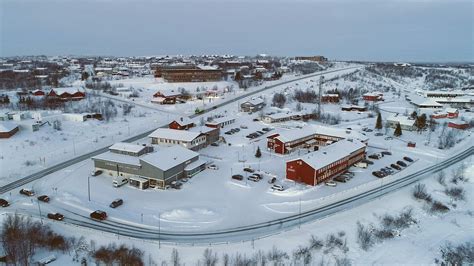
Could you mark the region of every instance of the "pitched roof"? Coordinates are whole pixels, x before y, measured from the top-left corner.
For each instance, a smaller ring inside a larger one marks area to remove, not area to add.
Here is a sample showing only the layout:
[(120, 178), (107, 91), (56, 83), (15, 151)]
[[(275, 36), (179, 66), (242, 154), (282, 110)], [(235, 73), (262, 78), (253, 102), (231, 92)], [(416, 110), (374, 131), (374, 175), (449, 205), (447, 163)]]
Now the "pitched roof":
[(139, 161), (139, 157), (110, 152), (111, 151), (107, 151), (107, 152), (92, 157), (93, 160), (97, 160), (108, 161), (114, 163), (119, 163), (137, 166), (141, 166), (140, 162)]
[(323, 147), (319, 150), (314, 152), (309, 153), (297, 159), (291, 160), (289, 161), (293, 161), (301, 159), (302, 160), (313, 168), (315, 169), (319, 169), (348, 156), (352, 153), (366, 146), (365, 144), (359, 141), (355, 140), (341, 140), (333, 144)]
[(177, 122), (180, 126), (185, 126), (191, 124), (193, 124), (193, 122), (190, 118), (186, 117), (181, 117), (178, 119), (176, 119), (172, 121), (173, 123), (173, 121)]
[(144, 149), (145, 147), (141, 145), (134, 144), (122, 142), (118, 142), (109, 147), (109, 150), (116, 150), (128, 152), (137, 153)]
[(275, 137), (275, 139), (278, 139), (283, 142), (290, 142), (316, 134), (329, 136), (333, 136), (345, 139), (350, 138), (357, 139), (364, 142), (368, 140), (368, 137), (356, 131), (343, 129), (338, 128), (328, 127), (318, 125), (316, 126), (311, 126), (300, 129), (294, 129), (281, 132), (279, 136)]
[(18, 125), (14, 123), (10, 122), (6, 121), (8, 122), (0, 122), (0, 132), (9, 132), (13, 130), (18, 127)]
[(176, 140), (189, 142), (193, 140), (198, 137), (201, 133), (200, 132), (196, 132), (183, 130), (178, 130), (166, 128), (158, 128), (147, 137), (156, 138), (160, 138)]

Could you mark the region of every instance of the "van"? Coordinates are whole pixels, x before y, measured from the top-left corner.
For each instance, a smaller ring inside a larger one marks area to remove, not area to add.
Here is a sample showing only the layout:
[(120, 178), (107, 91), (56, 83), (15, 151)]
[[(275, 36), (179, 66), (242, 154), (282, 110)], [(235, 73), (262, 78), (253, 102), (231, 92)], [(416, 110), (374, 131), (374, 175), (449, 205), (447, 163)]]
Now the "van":
[(116, 178), (118, 179), (114, 179), (113, 182), (113, 186), (115, 187), (119, 187), (127, 183), (128, 183), (128, 179), (126, 178)]

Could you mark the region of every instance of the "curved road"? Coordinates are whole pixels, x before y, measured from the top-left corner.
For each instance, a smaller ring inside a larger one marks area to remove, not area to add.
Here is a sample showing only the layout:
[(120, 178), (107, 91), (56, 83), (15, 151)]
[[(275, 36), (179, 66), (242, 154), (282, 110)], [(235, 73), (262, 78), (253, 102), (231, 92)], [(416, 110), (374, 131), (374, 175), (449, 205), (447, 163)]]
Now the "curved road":
[[(3, 194), (31, 182), (39, 179), (45, 176), (80, 162), (107, 151), (109, 146), (107, 146), (91, 152), (78, 156), (74, 158), (58, 164), (22, 178), (6, 185), (0, 188), (0, 194)], [(202, 113), (189, 116), (189, 118), (194, 118), (202, 115), (208, 112), (232, 103), (242, 99), (275, 87), (301, 80), (326, 74), (338, 72), (351, 69), (362, 68), (358, 66), (356, 67), (349, 67), (340, 69), (325, 71), (307, 75), (300, 77), (264, 87), (221, 103), (204, 110)], [(153, 129), (124, 140), (122, 142), (133, 142), (146, 137), (157, 129)]]
[(454, 155), (443, 161), (413, 173), (387, 183), (382, 186), (368, 190), (359, 194), (342, 199), (333, 203), (294, 215), (269, 221), (246, 226), (231, 228), (222, 230), (195, 232), (181, 232), (161, 231), (157, 228), (147, 227), (138, 227), (134, 225), (110, 221), (99, 222), (91, 220), (87, 217), (73, 212), (68, 211), (69, 215), (64, 222), (74, 225), (139, 239), (158, 240), (165, 242), (176, 243), (208, 243), (231, 242), (254, 239), (274, 234), (297, 226), (303, 223), (307, 223), (315, 220), (323, 218), (334, 213), (355, 207), (399, 189), (403, 188), (416, 182), (430, 174), (437, 172), (465, 159), (474, 154), (474, 147), (472, 146), (467, 149)]

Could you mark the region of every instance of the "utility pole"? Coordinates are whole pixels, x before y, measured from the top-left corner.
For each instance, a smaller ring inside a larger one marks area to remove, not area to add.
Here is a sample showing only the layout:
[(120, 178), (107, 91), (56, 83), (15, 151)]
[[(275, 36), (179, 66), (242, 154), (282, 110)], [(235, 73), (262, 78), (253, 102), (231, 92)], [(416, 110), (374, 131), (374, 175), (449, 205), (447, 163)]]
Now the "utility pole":
[(318, 110), (318, 119), (320, 119), (321, 115), (321, 107), (322, 91), (322, 85), (324, 82), (324, 76), (321, 76), (319, 82), (319, 93)]
[(37, 200), (38, 210), (39, 208), (40, 221), (41, 219), (41, 224), (43, 224), (43, 221), (41, 211), (39, 200)]
[(88, 197), (89, 201), (91, 201), (90, 196), (90, 175), (88, 175)]
[(301, 225), (301, 196), (299, 199), (299, 218), (298, 216), (299, 220), (299, 227), (298, 225), (299, 229)]
[(161, 232), (160, 217), (160, 212), (158, 212), (158, 238), (159, 250), (161, 247), (160, 236)]

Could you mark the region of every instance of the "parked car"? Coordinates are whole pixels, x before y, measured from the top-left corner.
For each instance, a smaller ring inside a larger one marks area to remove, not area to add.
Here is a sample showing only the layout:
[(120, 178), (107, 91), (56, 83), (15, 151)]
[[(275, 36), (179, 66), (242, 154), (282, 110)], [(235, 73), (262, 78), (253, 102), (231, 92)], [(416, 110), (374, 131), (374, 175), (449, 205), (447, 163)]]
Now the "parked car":
[(273, 178), (269, 179), (268, 183), (271, 184), (272, 184), (276, 182), (276, 177), (271, 177)]
[(260, 120), (258, 118), (254, 118), (253, 121), (256, 122)]
[(365, 159), (360, 162), (364, 162), (370, 165), (373, 165), (375, 163), (373, 161), (366, 159)]
[(243, 180), (243, 176), (239, 174), (235, 174), (237, 175), (232, 175), (232, 179), (241, 180)]
[(284, 191), (284, 187), (282, 185), (274, 184), (273, 184), (271, 188), (274, 190), (280, 191)]
[(245, 125), (240, 125), (240, 128), (244, 129), (248, 129), (249, 128)]
[(239, 132), (240, 130), (240, 128), (235, 128), (233, 129), (235, 132)]
[(394, 169), (398, 170), (399, 171), (403, 169), (399, 166), (400, 165), (395, 164), (391, 164), (390, 166)]
[(101, 170), (96, 170), (91, 172), (91, 176), (97, 176), (102, 174), (104, 172)]
[(365, 130), (365, 132), (373, 132), (373, 130), (372, 129), (369, 129)]
[(181, 189), (182, 185), (183, 184), (179, 181), (172, 181), (171, 184), (171, 188), (177, 189)]
[(391, 155), (393, 154), (389, 151), (382, 151), (381, 154), (385, 156), (386, 155)]
[(117, 199), (112, 202), (111, 203), (109, 206), (109, 207), (114, 208), (115, 208), (122, 205), (123, 204), (123, 200), (121, 199)]
[(401, 166), (403, 167), (407, 167), (407, 164), (405, 162), (401, 161), (397, 161), (396, 163)]
[(377, 177), (379, 178), (383, 178), (384, 176), (382, 172), (378, 171), (373, 171), (372, 174)]
[(254, 182), (258, 182), (260, 179), (257, 177), (252, 175), (248, 177), (247, 178), (247, 179)]
[(262, 131), (256, 131), (256, 133), (258, 133), (260, 135), (262, 135), (266, 133)]
[(373, 135), (377, 136), (383, 136), (383, 133), (378, 132)]
[(37, 198), (39, 201), (40, 201), (48, 203), (50, 200), (50, 198), (46, 195), (42, 195)]
[(61, 221), (64, 219), (64, 215), (63, 215), (59, 213), (48, 213), (47, 216), (50, 219)]
[(335, 181), (345, 183), (347, 182), (347, 179), (346, 178), (341, 176), (338, 176), (332, 179)]
[(253, 173), (252, 176), (254, 176), (258, 178), (258, 179), (262, 179), (263, 177), (261, 174), (257, 173)]
[(255, 171), (255, 170), (249, 167), (247, 167), (243, 169), (243, 171), (251, 173), (254, 173)]
[(267, 132), (274, 130), (271, 128), (265, 127), (267, 128), (262, 128), (262, 131)]
[(381, 158), (382, 156), (378, 154), (372, 154), (368, 156), (368, 158), (377, 160)]
[(181, 181), (179, 182), (186, 183), (190, 180), (187, 178), (183, 178), (179, 180)]
[(386, 139), (384, 140), (393, 140), (393, 137), (389, 136), (384, 138)]
[(224, 134), (228, 135), (232, 135), (232, 132), (230, 131), (225, 132)]
[(0, 206), (3, 207), (8, 207), (10, 205), (8, 201), (4, 199), (0, 198)]
[(211, 146), (215, 146), (215, 147), (219, 146), (219, 144), (215, 142), (210, 144)]
[(414, 160), (409, 157), (405, 157), (407, 156), (403, 157), (404, 160), (409, 162), (413, 162)]
[(121, 185), (126, 185), (124, 184), (128, 183), (128, 179), (124, 177), (118, 177), (113, 180), (113, 186), (117, 188), (123, 186)]
[(107, 213), (103, 211), (99, 210), (97, 210), (95, 211), (90, 214), (90, 218), (97, 220), (105, 220), (107, 217)]
[(333, 181), (328, 181), (324, 183), (326, 184), (325, 185), (334, 187), (337, 186), (337, 183)]
[(34, 196), (35, 194), (33, 190), (27, 189), (22, 189), (20, 190), (20, 194), (22, 194), (28, 196)]
[(217, 170), (219, 169), (217, 165), (213, 164), (212, 164), (207, 167), (208, 169)]

